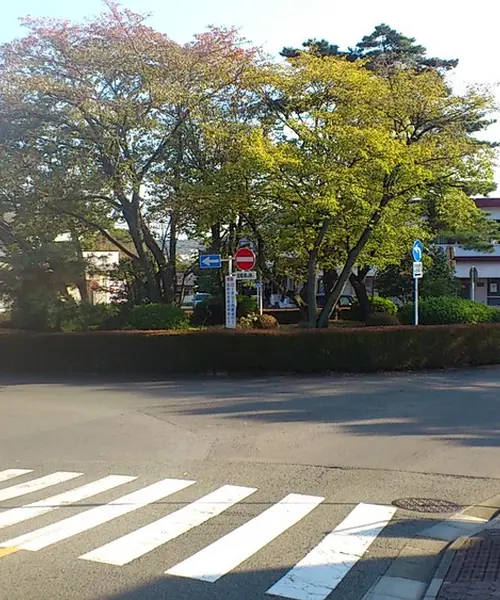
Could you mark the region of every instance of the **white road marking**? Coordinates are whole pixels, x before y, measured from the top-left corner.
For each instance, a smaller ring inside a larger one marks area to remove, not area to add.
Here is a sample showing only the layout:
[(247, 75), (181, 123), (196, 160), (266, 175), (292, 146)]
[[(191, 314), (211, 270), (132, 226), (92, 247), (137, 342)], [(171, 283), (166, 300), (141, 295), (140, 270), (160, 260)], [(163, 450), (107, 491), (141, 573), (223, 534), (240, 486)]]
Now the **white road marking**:
[(0, 490), (0, 501), (4, 501), (44, 489), (51, 486), (68, 481), (75, 478), (83, 475), (83, 473), (68, 472), (60, 471), (20, 484)]
[(267, 591), (267, 594), (295, 600), (322, 600), (326, 599), (368, 549), (372, 543), (393, 517), (397, 509), (391, 506), (386, 506), (366, 504), (359, 504), (349, 515), (291, 570)]
[(33, 472), (32, 470), (28, 469), (7, 469), (9, 470), (0, 471), (0, 483), (19, 476)]
[(82, 559), (115, 565), (122, 566), (172, 540), (218, 515), (255, 492), (256, 488), (226, 485), (179, 510), (90, 552), (81, 556)]
[(43, 500), (8, 510), (4, 512), (0, 513), (0, 528), (10, 526), (53, 511), (63, 506), (77, 502), (137, 479), (135, 477), (116, 475), (111, 475), (72, 490), (59, 494)]
[(0, 547), (15, 547), (26, 550), (36, 551), (88, 530), (145, 506), (177, 492), (195, 483), (194, 481), (171, 479), (164, 479), (104, 505), (93, 508), (55, 523), (4, 542), (0, 543)]
[(279, 502), (248, 522), (167, 571), (166, 574), (201, 580), (209, 582), (215, 582), (268, 544), (275, 538), (306, 516), (323, 501), (323, 497), (311, 496), (296, 494), (289, 494)]

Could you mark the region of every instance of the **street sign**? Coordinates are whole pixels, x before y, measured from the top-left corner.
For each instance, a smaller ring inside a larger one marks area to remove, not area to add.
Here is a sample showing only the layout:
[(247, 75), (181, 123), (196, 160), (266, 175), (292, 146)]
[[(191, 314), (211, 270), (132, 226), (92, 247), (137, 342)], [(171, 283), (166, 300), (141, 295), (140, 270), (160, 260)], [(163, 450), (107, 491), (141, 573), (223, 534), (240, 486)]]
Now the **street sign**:
[(236, 329), (237, 311), (237, 297), (236, 276), (232, 275), (225, 276), (225, 313), (226, 328), (231, 329)]
[(249, 248), (240, 248), (236, 253), (234, 257), (235, 264), (240, 270), (244, 271), (248, 271), (252, 270), (256, 263), (256, 257), (254, 252)]
[(423, 263), (420, 261), (417, 261), (413, 262), (413, 278), (415, 279), (419, 279), (423, 277)]
[(256, 280), (257, 278), (257, 272), (255, 271), (238, 271), (237, 270), (236, 275), (237, 280)]
[(413, 245), (412, 250), (412, 255), (415, 262), (420, 262), (422, 261), (423, 251), (423, 244), (420, 240), (416, 240)]
[(209, 254), (205, 255), (199, 255), (199, 265), (200, 269), (220, 269), (222, 263), (220, 254)]

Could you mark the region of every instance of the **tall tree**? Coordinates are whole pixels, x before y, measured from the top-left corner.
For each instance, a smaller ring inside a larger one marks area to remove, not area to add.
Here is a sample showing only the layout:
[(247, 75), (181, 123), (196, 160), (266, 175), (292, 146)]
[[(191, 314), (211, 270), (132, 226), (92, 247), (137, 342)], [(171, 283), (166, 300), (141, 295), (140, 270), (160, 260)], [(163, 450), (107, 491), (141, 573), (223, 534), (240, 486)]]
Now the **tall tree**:
[(332, 56), (343, 57), (352, 62), (362, 60), (368, 69), (384, 72), (392, 71), (397, 68), (410, 68), (418, 71), (431, 70), (439, 72), (443, 74), (459, 65), (457, 59), (445, 59), (434, 57), (428, 57), (426, 47), (416, 43), (416, 39), (405, 35), (383, 23), (376, 26), (372, 33), (363, 37), (354, 47), (342, 51), (339, 46), (331, 43), (326, 40), (309, 39), (302, 44), (303, 49), (284, 47), (281, 54), (288, 58), (294, 58), (305, 52), (320, 57)]
[[(424, 234), (429, 228), (429, 207), (452, 227), (458, 222), (472, 222), (478, 211), (464, 191), (468, 182), (491, 180), (493, 159), (491, 148), (477, 140), (471, 133), (471, 124), (487, 126), (489, 114), (493, 107), (491, 98), (471, 90), (465, 96), (453, 96), (440, 75), (433, 71), (398, 70), (389, 78), (364, 68), (363, 64), (334, 57), (320, 58), (304, 53), (289, 64), (274, 68), (266, 85), (261, 86), (261, 92), (276, 120), (272, 135), (263, 135), (257, 147), (274, 186), (280, 188), (279, 196), (283, 214), (296, 215), (297, 254), (304, 257), (307, 273), (310, 323), (322, 327), (326, 325), (354, 268), (358, 265), (366, 265), (374, 250), (369, 246), (377, 239), (397, 239), (397, 228), (414, 226)], [(336, 271), (325, 305), (316, 321), (315, 291), (317, 271), (320, 266)]]
[[(238, 82), (253, 60), (254, 52), (243, 47), (234, 31), (215, 29), (196, 37), (194, 42), (181, 46), (146, 25), (142, 16), (123, 9), (107, 0), (108, 12), (92, 22), (73, 24), (63, 21), (24, 19), (29, 35), (0, 48), (0, 90), (2, 121), (8, 124), (2, 131), (2, 147), (18, 167), (14, 172), (20, 196), (29, 187), (36, 196), (38, 208), (75, 219), (113, 239), (105, 221), (124, 221), (135, 245), (131, 258), (139, 263), (146, 279), (149, 296), (152, 300), (173, 301), (175, 289), (176, 242), (183, 210), (180, 182), (183, 175), (185, 126), (188, 119), (195, 119), (202, 107), (237, 103)], [(162, 218), (168, 228), (168, 247), (164, 249), (154, 227)]]

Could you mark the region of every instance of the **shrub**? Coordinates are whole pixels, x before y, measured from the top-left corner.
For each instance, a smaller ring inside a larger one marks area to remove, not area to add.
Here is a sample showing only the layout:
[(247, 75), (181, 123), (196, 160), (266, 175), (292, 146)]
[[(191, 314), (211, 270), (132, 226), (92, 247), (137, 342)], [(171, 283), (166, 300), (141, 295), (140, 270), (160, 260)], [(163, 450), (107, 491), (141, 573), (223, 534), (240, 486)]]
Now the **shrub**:
[(170, 305), (156, 303), (152, 304), (136, 305), (131, 309), (127, 324), (127, 328), (138, 330), (173, 330), (186, 329), (189, 325), (189, 320), (186, 314), (181, 308)]
[(261, 314), (263, 315), (258, 315), (254, 323), (254, 328), (259, 329), (268, 330), (279, 329), (280, 326), (278, 320), (274, 316), (267, 314)]
[(207, 326), (220, 325), (224, 324), (225, 316), (224, 302), (221, 296), (211, 296), (206, 300), (196, 305), (193, 310), (192, 321), (193, 325), (198, 326)]
[[(369, 299), (371, 308), (373, 313), (385, 313), (391, 315), (396, 316), (398, 312), (398, 306), (390, 299), (378, 296), (375, 296)], [(361, 313), (358, 301), (356, 299), (350, 308), (340, 313), (343, 319), (354, 321), (362, 321)]]
[(385, 314), (396, 316), (398, 312), (398, 308), (396, 304), (390, 299), (378, 296), (374, 296), (373, 298), (370, 298), (370, 303), (373, 313), (387, 313)]
[[(419, 303), (419, 322), (423, 325), (452, 324), (472, 324), (494, 322), (498, 322), (499, 316), (498, 317), (499, 310), (473, 301), (460, 298), (448, 297), (436, 297), (423, 299)], [(414, 319), (414, 303), (409, 303), (402, 308), (399, 313), (399, 318), (402, 323), (407, 324), (413, 323)]]
[(124, 310), (123, 305), (117, 304), (99, 304), (95, 305), (85, 304), (67, 306), (61, 312), (58, 325), (60, 330), (68, 332), (120, 329), (125, 326)]
[(400, 324), (396, 316), (383, 312), (375, 312), (368, 316), (366, 323), (367, 327), (388, 326), (396, 326)]
[(245, 331), (229, 332), (218, 330), (179, 332), (140, 332), (136, 331), (32, 334), (25, 332), (0, 336), (0, 372), (6, 374), (69, 374), (82, 373), (129, 374), (218, 373), (298, 373), (363, 372), (462, 367), (500, 363), (500, 324), (419, 327), (391, 327), (323, 330), (317, 331), (295, 329), (291, 331)]
[[(224, 299), (220, 296), (211, 296), (199, 304), (194, 307), (192, 322), (194, 326), (210, 326), (221, 325), (225, 323), (225, 308)], [(238, 296), (237, 313), (237, 318), (245, 317), (257, 311), (257, 303), (255, 298), (250, 296)]]

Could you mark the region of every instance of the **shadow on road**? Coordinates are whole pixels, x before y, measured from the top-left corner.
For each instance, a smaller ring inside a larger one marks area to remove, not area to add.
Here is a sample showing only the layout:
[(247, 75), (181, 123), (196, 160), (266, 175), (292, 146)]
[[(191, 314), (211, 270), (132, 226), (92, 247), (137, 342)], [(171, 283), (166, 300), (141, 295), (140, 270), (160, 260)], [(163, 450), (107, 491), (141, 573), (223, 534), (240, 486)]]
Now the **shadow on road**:
[(101, 378), (71, 379), (1, 379), (0, 384), (4, 389), (19, 385), (36, 384), (62, 385), (66, 387), (86, 388), (92, 392), (111, 392), (133, 397), (140, 401), (139, 410), (161, 419), (167, 419), (171, 416), (192, 417), (210, 417), (214, 419), (252, 421), (271, 424), (304, 423), (332, 424), (354, 434), (365, 436), (424, 436), (437, 438), (457, 445), (475, 447), (500, 447), (500, 368), (435, 373), (368, 376), (290, 377), (260, 378), (202, 378), (159, 380), (105, 380)]

